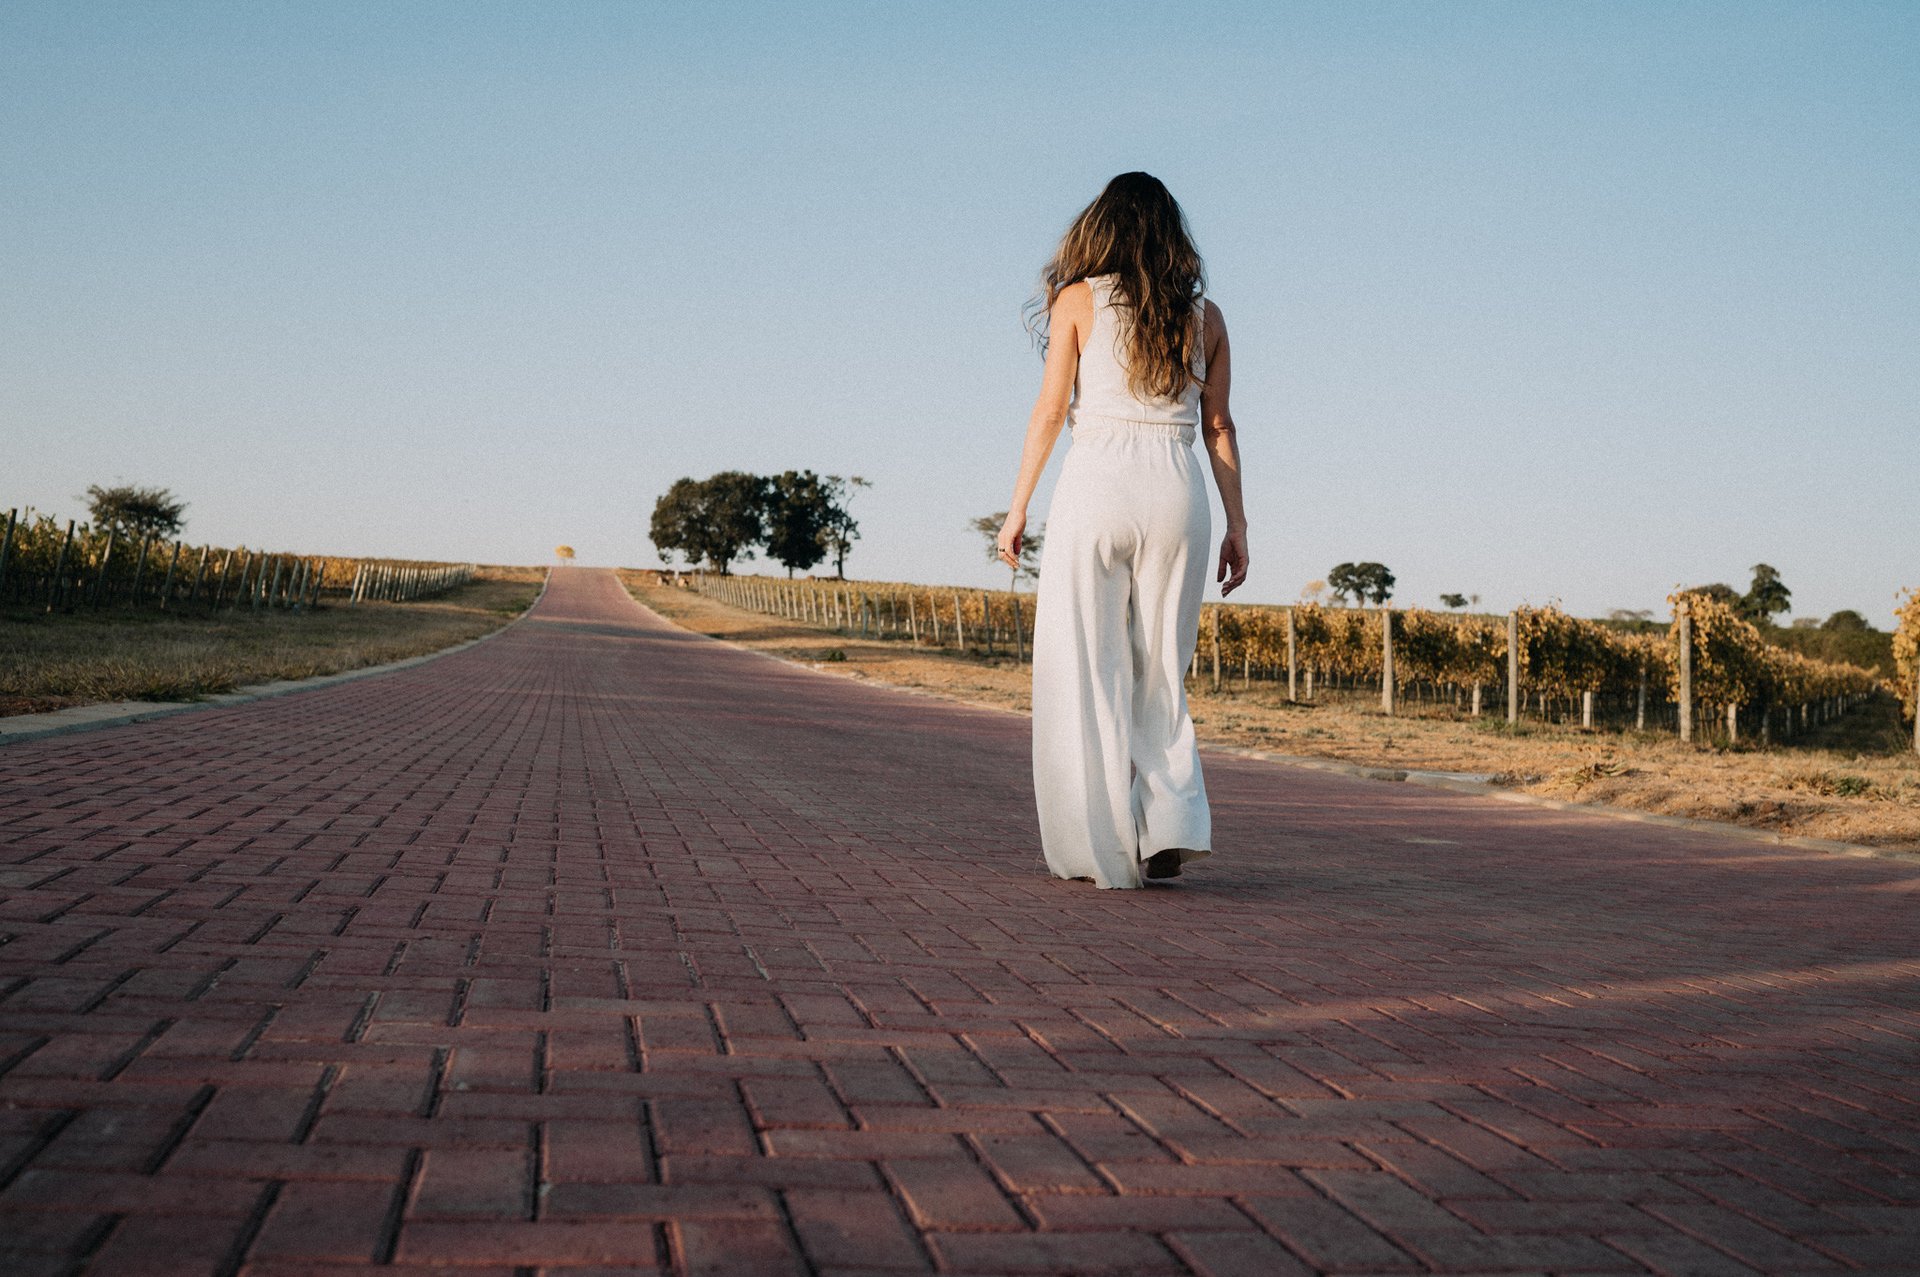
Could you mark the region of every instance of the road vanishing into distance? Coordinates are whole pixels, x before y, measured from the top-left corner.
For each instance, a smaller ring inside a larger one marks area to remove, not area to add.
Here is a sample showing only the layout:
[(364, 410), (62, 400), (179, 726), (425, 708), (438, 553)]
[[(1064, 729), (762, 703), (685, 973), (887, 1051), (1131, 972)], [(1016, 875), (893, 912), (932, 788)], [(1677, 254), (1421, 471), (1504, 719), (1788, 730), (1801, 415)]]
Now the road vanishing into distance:
[(1920, 863), (1832, 858), (1717, 833), (1666, 828), (1208, 755), (1218, 855), (1179, 880), (1128, 893), (1051, 880), (1035, 843), (1027, 720), (805, 670), (679, 630), (632, 601), (609, 572), (562, 568), (533, 612), (493, 639), (420, 666), (270, 700), (0, 747), (0, 1272), (38, 1274), (679, 1274), (1827, 1273), (1920, 1271)]

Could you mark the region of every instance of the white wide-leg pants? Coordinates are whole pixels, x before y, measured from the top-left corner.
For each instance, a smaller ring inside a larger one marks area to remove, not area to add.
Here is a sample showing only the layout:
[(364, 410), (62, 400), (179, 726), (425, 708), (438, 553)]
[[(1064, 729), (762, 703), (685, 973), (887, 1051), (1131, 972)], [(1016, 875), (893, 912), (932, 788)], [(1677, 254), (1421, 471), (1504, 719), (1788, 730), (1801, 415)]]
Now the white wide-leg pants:
[(1183, 679), (1195, 649), (1210, 535), (1210, 513), (1191, 426), (1082, 418), (1077, 421), (1048, 515), (1039, 582), (1033, 652), (1033, 767), (1042, 844), (1049, 870), (1061, 878), (1090, 878), (1101, 888), (1141, 887), (1143, 860), (1164, 849), (1187, 849), (1187, 861), (1210, 853), (1210, 814)]

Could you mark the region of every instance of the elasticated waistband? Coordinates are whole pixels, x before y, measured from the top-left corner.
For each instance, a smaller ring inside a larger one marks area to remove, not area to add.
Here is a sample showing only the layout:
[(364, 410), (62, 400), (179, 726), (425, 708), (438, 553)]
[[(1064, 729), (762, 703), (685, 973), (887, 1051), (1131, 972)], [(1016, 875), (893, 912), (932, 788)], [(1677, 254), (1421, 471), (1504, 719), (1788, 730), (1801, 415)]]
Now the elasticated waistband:
[(1071, 422), (1073, 438), (1141, 436), (1172, 439), (1190, 445), (1196, 437), (1196, 428), (1190, 424), (1087, 415), (1074, 417)]

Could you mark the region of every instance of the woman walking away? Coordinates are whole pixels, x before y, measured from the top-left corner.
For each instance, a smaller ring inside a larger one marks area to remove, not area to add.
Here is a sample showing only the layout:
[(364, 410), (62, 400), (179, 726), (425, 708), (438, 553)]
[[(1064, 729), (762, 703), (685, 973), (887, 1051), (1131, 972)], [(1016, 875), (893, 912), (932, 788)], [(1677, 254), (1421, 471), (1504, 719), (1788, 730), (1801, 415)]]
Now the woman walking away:
[(1226, 329), (1219, 308), (1203, 298), (1203, 270), (1177, 203), (1158, 179), (1139, 172), (1120, 175), (1074, 220), (1044, 274), (1035, 325), (1046, 352), (1042, 387), (1029, 424), (1011, 509), (996, 543), (1004, 561), (1017, 564), (1026, 524), (1026, 508), (1064, 423), (1073, 436), (1052, 501), (1041, 564), (1033, 654), (1033, 764), (1042, 846), (1051, 873), (1108, 888), (1136, 888), (1211, 853), (1211, 819), (1182, 678), (1195, 651), (1210, 529), (1207, 495), (1192, 445), (1199, 428), (1228, 522), (1216, 569), (1225, 595), (1245, 581), (1248, 557), (1237, 444), (1228, 404), (1230, 369)]

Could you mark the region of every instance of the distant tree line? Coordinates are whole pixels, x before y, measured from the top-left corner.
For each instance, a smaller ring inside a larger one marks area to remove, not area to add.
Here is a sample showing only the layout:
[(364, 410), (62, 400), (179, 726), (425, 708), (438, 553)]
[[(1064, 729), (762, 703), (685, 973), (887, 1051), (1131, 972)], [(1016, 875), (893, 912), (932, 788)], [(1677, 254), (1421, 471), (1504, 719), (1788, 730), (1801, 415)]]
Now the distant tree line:
[(820, 476), (811, 471), (789, 471), (771, 477), (736, 471), (723, 471), (703, 480), (680, 478), (655, 502), (649, 535), (663, 562), (673, 566), (675, 555), (725, 575), (735, 559), (752, 559), (758, 550), (787, 568), (789, 577), (832, 558), (836, 576), (844, 578), (845, 559), (861, 532), (847, 509), (855, 492), (872, 484), (861, 477)]

